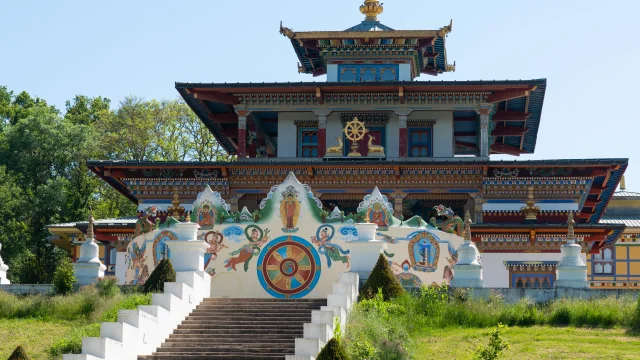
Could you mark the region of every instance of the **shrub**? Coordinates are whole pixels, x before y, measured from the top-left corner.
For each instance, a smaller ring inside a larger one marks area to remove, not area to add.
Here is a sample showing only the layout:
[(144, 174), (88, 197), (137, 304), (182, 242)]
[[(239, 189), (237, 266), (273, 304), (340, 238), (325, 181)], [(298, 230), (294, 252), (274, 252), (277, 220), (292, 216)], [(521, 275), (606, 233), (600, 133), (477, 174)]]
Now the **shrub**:
[(135, 295), (130, 295), (103, 313), (101, 319), (100, 317), (101, 322), (117, 322), (118, 310), (132, 310), (136, 309), (141, 305), (151, 305), (151, 294), (133, 294)]
[(65, 354), (80, 354), (82, 351), (82, 337), (100, 337), (100, 324), (96, 323), (73, 329), (66, 337), (54, 342), (47, 350), (48, 355), (53, 358), (57, 358)]
[(397, 297), (404, 293), (404, 290), (389, 266), (387, 261), (384, 256), (381, 253), (372, 272), (362, 288), (360, 294), (360, 299), (371, 299), (375, 297), (379, 289), (382, 289), (382, 295), (386, 301)]
[(402, 342), (398, 340), (392, 341), (385, 339), (380, 343), (380, 348), (378, 352), (376, 357), (380, 359), (391, 360), (403, 360), (408, 359), (408, 354), (407, 350), (403, 347)]
[(143, 288), (143, 292), (147, 293), (152, 292), (164, 292), (164, 282), (176, 282), (176, 273), (169, 259), (163, 259), (152, 272), (149, 277), (145, 283)]
[(113, 297), (121, 292), (120, 291), (117, 285), (118, 281), (117, 277), (111, 276), (100, 278), (96, 284), (96, 287), (100, 296), (105, 297)]
[(346, 353), (341, 343), (334, 338), (332, 338), (325, 346), (321, 351), (316, 359), (317, 360), (348, 360)]
[(74, 275), (74, 270), (73, 265), (70, 259), (66, 258), (59, 264), (54, 273), (53, 284), (55, 293), (61, 295), (65, 295), (71, 293), (73, 290), (74, 285), (77, 280)]
[(637, 332), (640, 331), (640, 296), (639, 294), (635, 311), (633, 318), (633, 321), (631, 326), (633, 330)]
[(22, 346), (18, 346), (10, 356), (8, 359), (9, 360), (28, 360), (29, 358), (26, 353)]
[(502, 330), (507, 328), (505, 325), (499, 324), (497, 328), (493, 330), (490, 336), (489, 343), (487, 347), (479, 346), (476, 351), (476, 355), (477, 359), (486, 360), (493, 360), (497, 359), (501, 356), (503, 351), (509, 349), (510, 345), (502, 337)]

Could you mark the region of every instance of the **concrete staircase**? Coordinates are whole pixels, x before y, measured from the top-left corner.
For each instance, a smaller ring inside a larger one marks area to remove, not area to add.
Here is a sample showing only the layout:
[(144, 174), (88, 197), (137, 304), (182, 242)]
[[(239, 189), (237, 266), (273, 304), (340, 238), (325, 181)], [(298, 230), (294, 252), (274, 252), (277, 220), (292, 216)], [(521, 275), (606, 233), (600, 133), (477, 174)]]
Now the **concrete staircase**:
[(311, 322), (313, 310), (318, 310), (327, 304), (327, 299), (302, 299), (290, 300), (268, 299), (205, 299), (178, 327), (153, 355), (139, 357), (139, 360), (155, 360), (186, 359), (190, 360), (213, 359), (235, 360), (282, 359), (295, 353), (295, 338), (303, 338), (303, 324)]

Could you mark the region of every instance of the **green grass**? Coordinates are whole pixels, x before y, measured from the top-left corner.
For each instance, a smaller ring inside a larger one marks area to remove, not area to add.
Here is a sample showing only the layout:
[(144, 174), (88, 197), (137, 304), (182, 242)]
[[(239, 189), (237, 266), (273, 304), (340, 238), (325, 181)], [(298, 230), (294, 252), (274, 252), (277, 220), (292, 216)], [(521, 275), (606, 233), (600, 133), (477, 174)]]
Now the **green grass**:
[[(463, 292), (440, 288), (423, 288), (419, 294), (401, 296), (387, 303), (381, 296), (358, 303), (350, 315), (345, 338), (345, 346), (352, 359), (456, 359), (474, 351), (478, 345), (488, 343), (490, 332), (499, 324), (505, 324), (511, 327), (503, 337), (514, 345), (505, 358), (521, 360), (520, 353), (538, 357), (534, 349), (543, 349), (548, 359), (615, 358), (627, 353), (631, 348), (639, 353), (633, 356), (640, 358), (640, 337), (636, 336), (640, 322), (640, 309), (632, 298), (617, 299), (607, 298), (590, 300), (564, 299), (546, 304), (536, 304), (524, 301), (514, 304), (505, 304), (500, 297), (494, 296), (487, 300), (472, 300)], [(435, 348), (452, 353), (441, 357), (430, 350)], [(598, 350), (601, 346), (608, 356), (600, 357)], [(618, 345), (614, 346), (592, 344), (608, 342)], [(572, 337), (577, 337), (577, 343), (571, 342)]]
[(95, 286), (82, 288), (78, 293), (65, 296), (15, 296), (0, 291), (0, 359), (7, 358), (18, 345), (22, 345), (30, 356), (36, 359), (60, 359), (62, 354), (69, 353), (80, 353), (82, 336), (99, 336), (99, 323), (104, 322), (113, 322), (117, 320), (118, 309), (135, 309), (139, 305), (150, 304), (151, 298), (150, 294), (120, 294), (119, 292), (99, 291)]
[[(590, 329), (566, 327), (535, 326), (509, 328), (504, 332), (503, 337), (512, 347), (504, 353), (503, 359), (533, 360), (552, 359), (640, 359), (640, 338), (628, 335), (624, 329)], [(427, 330), (418, 338), (411, 342), (411, 347), (416, 360), (439, 359), (458, 359), (463, 360), (474, 359), (473, 355), (476, 348), (480, 345), (486, 344), (492, 329), (449, 328), (443, 330), (431, 331)]]

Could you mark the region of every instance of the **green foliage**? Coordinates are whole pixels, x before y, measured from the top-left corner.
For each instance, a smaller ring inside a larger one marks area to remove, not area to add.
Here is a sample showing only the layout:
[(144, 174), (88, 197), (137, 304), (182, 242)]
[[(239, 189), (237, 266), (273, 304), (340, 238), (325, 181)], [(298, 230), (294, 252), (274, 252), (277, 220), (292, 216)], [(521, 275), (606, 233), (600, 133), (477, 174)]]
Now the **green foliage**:
[(319, 360), (347, 360), (349, 359), (344, 348), (340, 342), (336, 338), (332, 338), (325, 346), (318, 355), (316, 359)]
[(18, 346), (10, 356), (8, 359), (9, 360), (26, 360), (30, 359), (27, 355), (25, 350), (21, 347), (23, 346)]
[(105, 297), (113, 297), (120, 293), (118, 286), (118, 279), (113, 276), (105, 276), (107, 277), (100, 278), (96, 284), (96, 287), (100, 296)]
[(152, 292), (156, 293), (164, 291), (164, 282), (176, 282), (176, 273), (169, 259), (163, 259), (153, 271), (145, 283), (143, 288), (143, 292), (147, 293)]
[(638, 296), (635, 312), (633, 319), (632, 328), (634, 331), (639, 332), (640, 330), (640, 296)]
[(108, 310), (103, 313), (100, 319), (101, 322), (117, 322), (118, 310), (132, 310), (136, 309), (141, 305), (151, 305), (151, 294), (149, 293), (147, 294), (132, 294), (125, 297), (119, 302)]
[(385, 300), (390, 300), (403, 294), (404, 290), (392, 271), (387, 261), (381, 253), (379, 258), (372, 272), (360, 291), (360, 300), (365, 299), (372, 299), (376, 296), (378, 289), (382, 289), (382, 294)]
[(494, 360), (499, 358), (505, 350), (509, 349), (510, 347), (509, 343), (502, 338), (502, 332), (506, 330), (507, 326), (500, 324), (493, 330), (490, 336), (489, 343), (487, 347), (479, 346), (476, 351), (476, 355), (477, 359), (484, 360)]
[(54, 274), (53, 284), (54, 288), (56, 294), (61, 295), (65, 295), (70, 293), (73, 291), (75, 282), (77, 281), (74, 275), (74, 270), (73, 265), (70, 259), (66, 257), (58, 266)]
[(100, 323), (94, 323), (94, 324), (90, 324), (80, 327), (74, 328), (71, 332), (61, 339), (54, 342), (47, 350), (48, 355), (54, 358), (62, 356), (64, 354), (80, 354), (82, 351), (82, 337), (100, 337)]

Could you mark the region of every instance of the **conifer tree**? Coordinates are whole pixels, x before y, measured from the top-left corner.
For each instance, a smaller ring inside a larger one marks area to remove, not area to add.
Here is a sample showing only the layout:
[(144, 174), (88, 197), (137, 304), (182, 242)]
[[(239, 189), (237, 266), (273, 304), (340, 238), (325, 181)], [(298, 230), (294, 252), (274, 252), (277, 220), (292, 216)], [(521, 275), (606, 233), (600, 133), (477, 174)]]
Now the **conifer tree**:
[(153, 271), (145, 283), (143, 288), (143, 292), (147, 293), (151, 292), (158, 293), (164, 291), (164, 282), (176, 282), (176, 273), (169, 259), (163, 259)]
[(372, 272), (360, 291), (360, 300), (365, 299), (373, 299), (378, 292), (378, 289), (382, 289), (382, 293), (385, 301), (395, 298), (402, 294), (404, 290), (396, 277), (393, 273), (388, 263), (383, 254), (380, 254), (379, 258)]
[(10, 356), (8, 359), (9, 360), (26, 360), (30, 359), (27, 355), (25, 351), (22, 347), (23, 346), (18, 346)]

